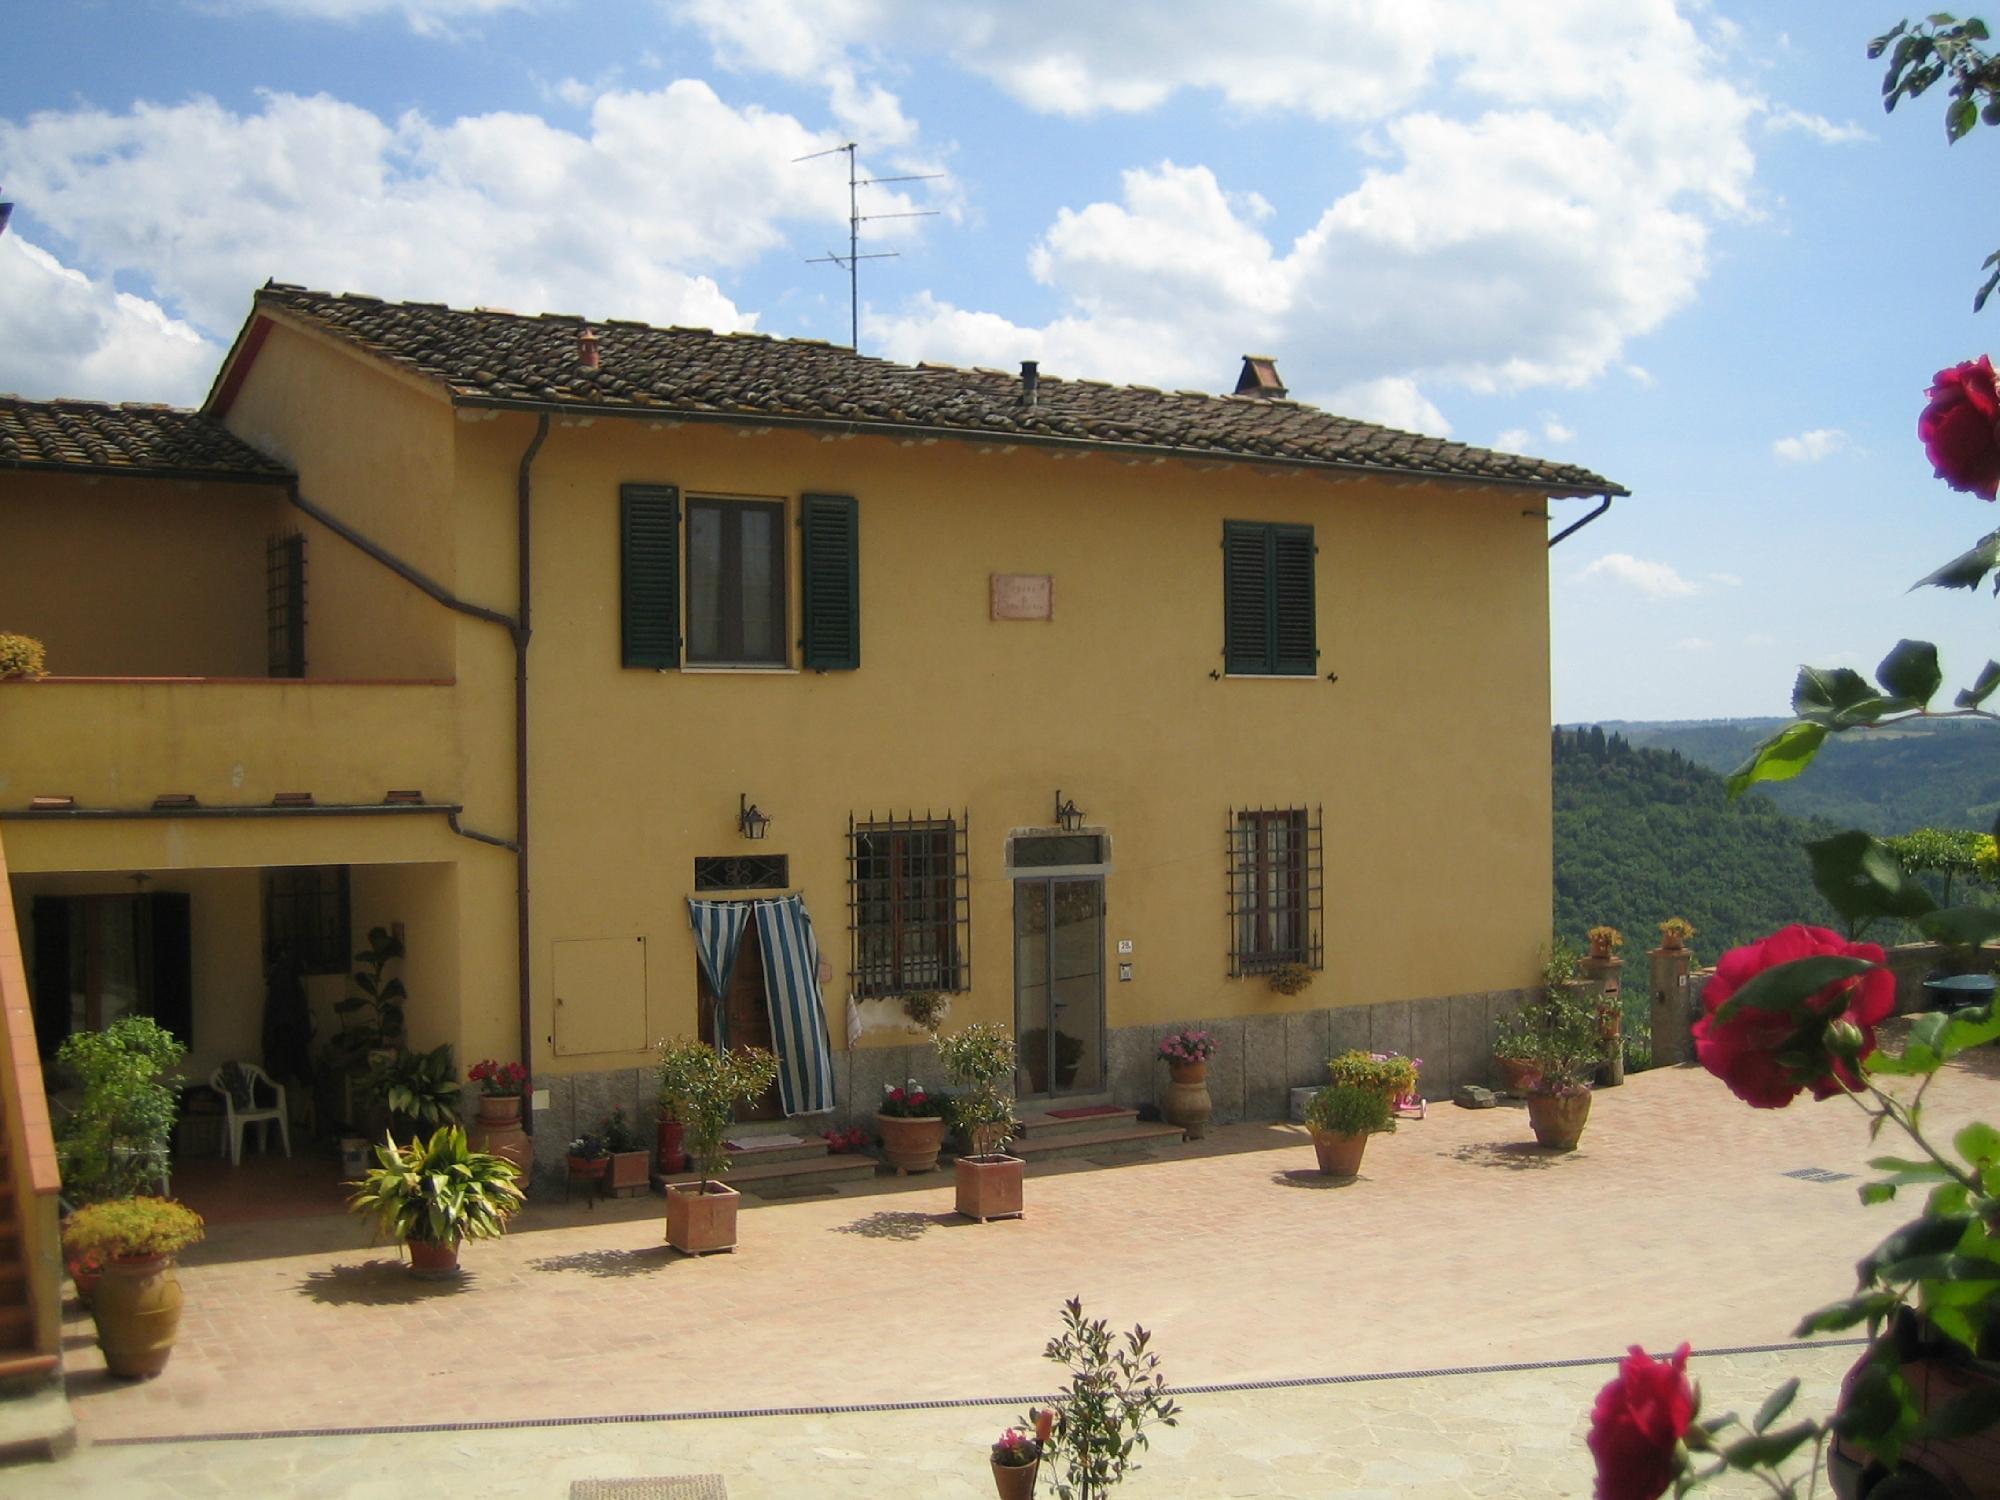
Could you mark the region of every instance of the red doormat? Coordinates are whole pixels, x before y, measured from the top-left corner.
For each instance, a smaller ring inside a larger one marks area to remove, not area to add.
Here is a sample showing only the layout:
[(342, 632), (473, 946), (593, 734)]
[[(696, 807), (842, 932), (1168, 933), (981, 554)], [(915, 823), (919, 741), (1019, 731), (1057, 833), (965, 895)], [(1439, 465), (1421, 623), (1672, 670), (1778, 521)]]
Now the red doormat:
[(1109, 1104), (1092, 1106), (1050, 1110), (1046, 1112), (1051, 1118), (1074, 1119), (1108, 1115), (1122, 1114), (1126, 1112), (1118, 1106)]

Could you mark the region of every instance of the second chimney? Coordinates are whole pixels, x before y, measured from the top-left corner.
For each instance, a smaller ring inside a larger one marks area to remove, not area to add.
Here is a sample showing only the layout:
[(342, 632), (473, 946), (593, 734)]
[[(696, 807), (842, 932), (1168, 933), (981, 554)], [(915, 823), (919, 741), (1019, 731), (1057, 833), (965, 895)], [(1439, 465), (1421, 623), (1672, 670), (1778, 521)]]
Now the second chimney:
[(600, 368), (600, 358), (597, 334), (586, 324), (578, 335), (578, 363), (581, 368), (593, 370)]
[(1283, 399), (1289, 393), (1278, 375), (1274, 357), (1245, 354), (1234, 395), (1270, 399)]

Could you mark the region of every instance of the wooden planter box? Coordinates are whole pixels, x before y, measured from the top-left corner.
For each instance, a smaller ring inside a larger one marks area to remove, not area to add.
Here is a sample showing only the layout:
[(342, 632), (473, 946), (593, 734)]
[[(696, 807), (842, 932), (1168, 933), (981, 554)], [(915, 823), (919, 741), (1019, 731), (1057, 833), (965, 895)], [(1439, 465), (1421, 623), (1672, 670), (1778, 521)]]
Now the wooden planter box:
[(698, 1255), (734, 1250), (737, 1238), (738, 1193), (719, 1183), (713, 1183), (705, 1194), (699, 1183), (668, 1187), (666, 1198), (666, 1237), (669, 1244), (687, 1254)]
[(983, 1156), (960, 1156), (955, 1163), (956, 1187), (956, 1209), (961, 1214), (982, 1222), (995, 1218), (1019, 1218), (1023, 1216), (1023, 1185), (1025, 1162), (1016, 1157), (1000, 1154)]
[(608, 1156), (609, 1166), (603, 1182), (603, 1191), (608, 1196), (631, 1196), (650, 1189), (650, 1154), (642, 1150), (634, 1152), (614, 1152)]

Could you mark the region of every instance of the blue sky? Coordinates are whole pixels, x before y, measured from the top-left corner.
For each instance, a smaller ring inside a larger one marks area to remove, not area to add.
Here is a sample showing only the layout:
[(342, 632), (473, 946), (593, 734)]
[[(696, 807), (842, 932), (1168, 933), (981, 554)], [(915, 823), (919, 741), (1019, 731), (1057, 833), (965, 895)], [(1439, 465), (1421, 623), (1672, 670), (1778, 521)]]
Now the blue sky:
[(2000, 520), (1931, 478), (1913, 431), (1933, 371), (1990, 349), (1995, 317), (1970, 312), (1981, 259), (2000, 243), (1989, 130), (1946, 149), (1936, 98), (1883, 115), (1865, 41), (1904, 13), (1840, 0), (1282, 0), (1141, 6), (925, 4), (912, 0), (77, 0), (15, 8), (0, 65), (0, 184), (19, 207), (0, 247), (0, 390), (194, 403), (265, 276), (391, 296), (846, 338), (845, 276), (805, 260), (845, 244), (846, 190), (839, 161), (791, 158), (857, 139), (867, 172), (942, 176), (871, 192), (863, 209), (940, 211), (871, 226), (872, 246), (902, 255), (863, 267), (862, 348), (897, 358), (1005, 366), (1036, 356), (1051, 373), (1223, 391), (1244, 352), (1274, 353), (1295, 395), (1350, 414), (1588, 465), (1635, 492), (1551, 555), (1554, 711), (1562, 720), (1781, 714), (1798, 663), (1871, 667), (1903, 634), (1942, 645), (1950, 692), (1996, 650), (1990, 598), (1904, 590)]

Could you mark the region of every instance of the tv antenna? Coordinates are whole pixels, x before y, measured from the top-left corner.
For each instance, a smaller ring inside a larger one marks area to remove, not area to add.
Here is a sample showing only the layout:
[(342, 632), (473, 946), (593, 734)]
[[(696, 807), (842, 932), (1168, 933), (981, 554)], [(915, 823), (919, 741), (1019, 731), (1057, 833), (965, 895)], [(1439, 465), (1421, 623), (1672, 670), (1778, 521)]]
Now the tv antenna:
[(806, 264), (831, 263), (848, 269), (850, 284), (850, 346), (858, 353), (858, 262), (863, 259), (898, 258), (900, 252), (875, 252), (864, 254), (857, 249), (860, 223), (881, 219), (937, 216), (938, 210), (929, 210), (863, 215), (858, 211), (858, 187), (933, 179), (946, 175), (937, 173), (859, 179), (857, 175), (857, 143), (850, 142), (833, 148), (793, 159), (797, 163), (845, 152), (849, 160), (850, 217), (850, 249), (845, 257), (831, 251), (823, 257), (807, 259)]

